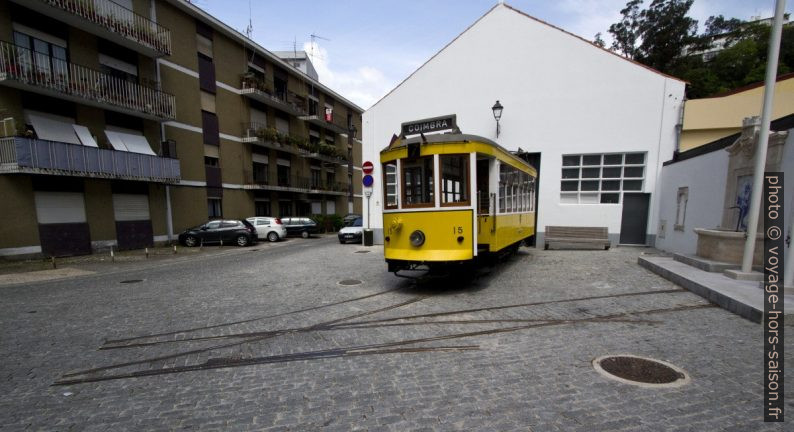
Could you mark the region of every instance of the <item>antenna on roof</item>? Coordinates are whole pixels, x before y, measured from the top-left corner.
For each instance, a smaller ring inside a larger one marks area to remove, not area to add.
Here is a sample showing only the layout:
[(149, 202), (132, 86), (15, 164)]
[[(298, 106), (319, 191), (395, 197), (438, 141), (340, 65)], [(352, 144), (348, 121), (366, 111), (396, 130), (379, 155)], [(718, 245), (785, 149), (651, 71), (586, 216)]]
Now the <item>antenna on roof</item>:
[(253, 30), (252, 21), (252, 15), (251, 0), (249, 0), (249, 22), (247, 27), (246, 28), (246, 35), (248, 39), (251, 39)]
[(311, 35), (310, 33), (311, 45), (311, 49), (310, 47), (311, 52), (310, 55), (312, 59), (313, 62), (314, 60), (314, 51), (315, 39), (319, 39), (329, 41), (331, 40), (313, 33)]

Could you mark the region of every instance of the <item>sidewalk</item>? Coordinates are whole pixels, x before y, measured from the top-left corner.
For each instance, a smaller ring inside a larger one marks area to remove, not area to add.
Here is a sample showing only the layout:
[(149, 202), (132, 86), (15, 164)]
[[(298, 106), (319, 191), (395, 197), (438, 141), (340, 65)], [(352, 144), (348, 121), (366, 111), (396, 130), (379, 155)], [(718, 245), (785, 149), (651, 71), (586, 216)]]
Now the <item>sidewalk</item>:
[[(122, 251), (115, 251), (112, 258), (109, 252), (97, 253), (90, 255), (55, 258), (53, 265), (53, 259), (40, 259), (18, 260), (0, 259), (0, 287), (13, 284), (28, 283), (101, 273), (112, 271), (125, 270), (156, 264), (165, 264), (199, 258), (239, 252), (246, 252), (272, 248), (279, 248), (304, 239), (290, 238), (274, 243), (263, 241), (247, 247), (227, 246), (222, 247), (217, 245), (189, 248), (180, 245), (176, 247), (176, 253), (173, 246), (164, 246), (148, 248), (148, 257), (145, 249), (141, 249)], [(313, 240), (322, 239), (325, 235), (315, 235)], [(142, 266), (134, 264), (146, 264)]]

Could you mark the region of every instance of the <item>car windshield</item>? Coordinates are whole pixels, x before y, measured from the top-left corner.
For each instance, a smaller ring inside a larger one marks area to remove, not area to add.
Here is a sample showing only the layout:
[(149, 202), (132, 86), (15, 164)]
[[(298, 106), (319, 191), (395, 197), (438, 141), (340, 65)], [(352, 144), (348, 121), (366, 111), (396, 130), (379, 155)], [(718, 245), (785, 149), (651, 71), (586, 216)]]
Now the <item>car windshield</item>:
[(357, 218), (350, 222), (351, 223), (347, 226), (354, 227), (361, 227), (363, 226), (363, 222), (362, 218)]

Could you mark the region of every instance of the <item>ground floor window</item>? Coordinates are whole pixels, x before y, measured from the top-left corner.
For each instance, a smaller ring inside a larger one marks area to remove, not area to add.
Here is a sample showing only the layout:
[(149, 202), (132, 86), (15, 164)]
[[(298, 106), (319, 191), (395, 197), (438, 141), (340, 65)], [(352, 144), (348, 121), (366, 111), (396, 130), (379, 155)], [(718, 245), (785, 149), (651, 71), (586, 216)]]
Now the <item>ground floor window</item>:
[(255, 216), (271, 216), (271, 210), (270, 201), (255, 201)]
[(574, 204), (615, 204), (620, 203), (623, 192), (639, 192), (643, 190), (645, 173), (646, 153), (636, 152), (632, 153), (594, 154), (584, 154), (562, 155), (562, 164), (560, 202)]
[(212, 219), (215, 218), (222, 218), (222, 206), (221, 199), (217, 198), (210, 198), (207, 200), (208, 206), (208, 218)]
[(291, 201), (279, 201), (279, 217), (288, 217), (292, 216), (292, 205)]

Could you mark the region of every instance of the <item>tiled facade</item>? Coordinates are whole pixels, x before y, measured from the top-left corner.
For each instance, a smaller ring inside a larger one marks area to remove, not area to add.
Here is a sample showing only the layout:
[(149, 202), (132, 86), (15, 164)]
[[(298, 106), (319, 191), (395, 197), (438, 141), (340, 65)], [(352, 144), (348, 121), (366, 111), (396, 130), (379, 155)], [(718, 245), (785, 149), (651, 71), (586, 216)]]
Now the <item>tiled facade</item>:
[(361, 210), (361, 142), (354, 138), (361, 129), (361, 109), (184, 0), (0, 0), (0, 196), (5, 197), (6, 214), (12, 222), (0, 227), (0, 255), (69, 255), (115, 246), (122, 249), (152, 245), (212, 217), (243, 218), (258, 215), (360, 214)]

